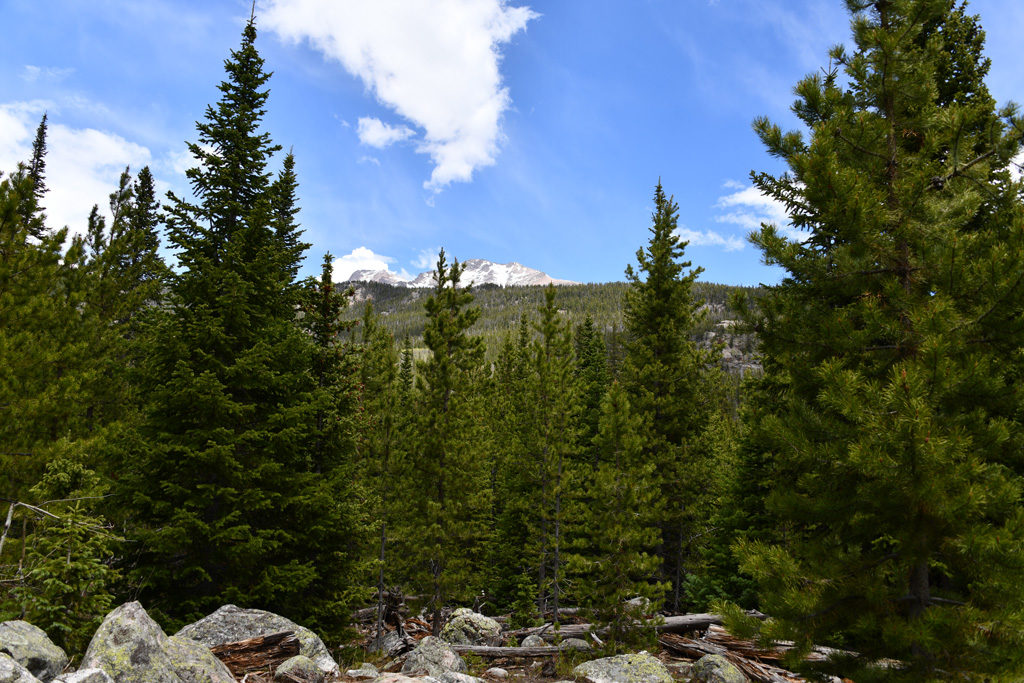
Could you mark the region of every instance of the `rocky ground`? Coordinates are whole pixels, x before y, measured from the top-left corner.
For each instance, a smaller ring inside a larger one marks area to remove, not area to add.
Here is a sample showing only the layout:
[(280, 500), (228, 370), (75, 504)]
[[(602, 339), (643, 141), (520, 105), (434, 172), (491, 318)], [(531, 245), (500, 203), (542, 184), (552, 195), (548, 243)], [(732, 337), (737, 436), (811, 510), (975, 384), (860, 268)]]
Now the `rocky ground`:
[[(600, 656), (588, 640), (567, 637), (554, 645), (550, 629), (535, 629), (530, 633), (506, 631), (498, 621), (465, 608), (452, 612), (438, 638), (426, 634), (425, 623), (414, 618), (388, 631), (380, 643), (369, 632), (367, 645), (376, 645), (369, 662), (343, 670), (317, 635), (280, 615), (228, 605), (173, 635), (167, 635), (138, 602), (129, 602), (113, 610), (100, 625), (78, 667), (70, 667), (67, 655), (38, 628), (23, 621), (0, 622), (0, 683), (333, 683), (339, 681), (366, 681), (376, 683), (477, 683), (511, 681), (574, 681), (596, 683), (666, 683), (689, 680), (710, 683), (738, 683), (749, 680), (726, 653), (701, 655), (701, 648), (715, 647), (680, 635), (672, 635), (684, 650), (661, 649), (658, 653), (637, 652), (609, 657)], [(797, 678), (755, 676), (754, 680), (786, 681)], [(698, 657), (678, 655), (693, 646)]]

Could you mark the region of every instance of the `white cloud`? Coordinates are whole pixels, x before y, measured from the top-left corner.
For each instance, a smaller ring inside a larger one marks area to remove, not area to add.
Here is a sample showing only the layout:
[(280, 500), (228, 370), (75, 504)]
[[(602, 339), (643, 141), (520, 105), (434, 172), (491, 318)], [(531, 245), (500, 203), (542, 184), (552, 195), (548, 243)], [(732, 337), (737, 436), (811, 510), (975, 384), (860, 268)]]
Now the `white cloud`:
[(1024, 148), (1022, 148), (1011, 160), (1009, 167), (1009, 171), (1014, 181), (1020, 181), (1023, 176), (1024, 178)]
[(149, 163), (152, 155), (148, 149), (114, 134), (89, 128), (81, 129), (68, 127), (55, 121), (51, 108), (52, 102), (33, 101), (0, 104), (0, 171), (13, 172), (18, 162), (29, 160), (36, 127), (44, 111), (51, 109), (48, 125), (45, 178), (48, 191), (43, 200), (49, 226), (56, 228), (68, 226), (71, 233), (83, 234), (86, 229), (88, 215), (94, 203), (106, 210), (110, 193), (115, 190), (121, 172), (129, 165), (135, 170)]
[(375, 118), (369, 117), (360, 117), (358, 121), (357, 134), (361, 143), (367, 145), (381, 149), (385, 148), (396, 142), (409, 138), (415, 134), (413, 130), (405, 126), (397, 127), (389, 125)]
[(416, 268), (424, 270), (429, 270), (435, 268), (440, 251), (440, 247), (422, 249), (419, 251), (416, 258), (412, 261), (412, 265)]
[(762, 193), (758, 188), (752, 185), (745, 185), (732, 180), (724, 182), (723, 186), (734, 191), (719, 198), (715, 207), (726, 211), (715, 217), (715, 222), (738, 225), (748, 232), (759, 231), (763, 223), (774, 224), (781, 233), (792, 239), (802, 241), (807, 238), (807, 234), (793, 227), (789, 220), (789, 216), (783, 203)]
[(43, 67), (32, 65), (25, 65), (21, 76), (22, 80), (31, 83), (42, 80), (46, 81), (59, 82), (74, 73), (75, 69), (70, 67)]
[(709, 230), (701, 232), (689, 229), (685, 227), (681, 227), (676, 230), (676, 234), (683, 240), (687, 241), (690, 246), (713, 246), (722, 247), (727, 251), (735, 251), (743, 249), (745, 245), (744, 241), (734, 236), (724, 236)]
[(365, 155), (358, 158), (358, 163), (366, 163), (375, 165), (380, 167), (381, 163), (380, 160), (372, 156)]
[(390, 270), (390, 265), (396, 262), (395, 258), (375, 253), (371, 249), (364, 247), (358, 247), (347, 255), (334, 259), (332, 266), (333, 281), (338, 282), (347, 280), (357, 270), (382, 270), (393, 272), (402, 279), (412, 279), (404, 269), (396, 272)]
[(312, 46), (362, 80), (379, 101), (425, 132), (417, 150), (430, 155), (435, 167), (423, 186), (436, 192), (454, 181), (469, 182), (475, 169), (494, 164), (501, 139), (500, 119), (512, 102), (507, 88), (503, 86), (500, 71), (501, 47), (538, 15), (527, 7), (511, 7), (506, 0), (436, 0), (428, 3), (405, 0), (374, 0), (370, 2), (324, 2), (320, 0), (263, 0), (260, 20), (288, 41), (308, 40)]

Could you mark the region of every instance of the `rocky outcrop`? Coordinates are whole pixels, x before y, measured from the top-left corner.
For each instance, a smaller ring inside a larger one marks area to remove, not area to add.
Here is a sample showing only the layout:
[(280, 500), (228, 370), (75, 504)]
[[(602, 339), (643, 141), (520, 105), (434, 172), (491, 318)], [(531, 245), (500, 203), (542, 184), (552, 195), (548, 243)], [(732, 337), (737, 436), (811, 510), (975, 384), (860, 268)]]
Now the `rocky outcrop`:
[(0, 653), (5, 653), (30, 672), (32, 676), (46, 683), (61, 673), (69, 661), (65, 652), (51, 641), (43, 630), (25, 621), (16, 620), (0, 623)]
[(499, 645), (501, 640), (501, 626), (497, 621), (466, 608), (460, 608), (455, 611), (450, 619), (441, 630), (440, 637), (448, 643), (464, 645)]
[(467, 667), (463, 659), (449, 647), (445, 640), (427, 635), (407, 657), (402, 668), (402, 674), (425, 674), (436, 678), (448, 670), (463, 674), (467, 671)]
[(39, 683), (39, 679), (33, 676), (28, 670), (7, 654), (0, 653), (0, 683)]
[(697, 661), (692, 668), (692, 680), (702, 683), (746, 683), (747, 679), (741, 671), (724, 657), (720, 655), (706, 655)]
[(185, 640), (169, 638), (149, 616), (138, 602), (131, 602), (120, 606), (108, 614), (92, 639), (81, 664), (81, 669), (100, 668), (118, 683), (235, 683), (229, 670), (208, 649)]
[(673, 683), (673, 678), (662, 662), (645, 652), (641, 652), (593, 660), (577, 666), (573, 671), (574, 677), (587, 683)]
[(293, 631), (300, 642), (300, 654), (314, 661), (323, 674), (333, 676), (341, 674), (339, 667), (322, 641), (316, 634), (284, 617), (263, 610), (253, 609), (244, 609), (231, 605), (226, 605), (199, 621), (184, 627), (176, 634), (199, 642), (209, 648), (228, 643), (285, 631)]

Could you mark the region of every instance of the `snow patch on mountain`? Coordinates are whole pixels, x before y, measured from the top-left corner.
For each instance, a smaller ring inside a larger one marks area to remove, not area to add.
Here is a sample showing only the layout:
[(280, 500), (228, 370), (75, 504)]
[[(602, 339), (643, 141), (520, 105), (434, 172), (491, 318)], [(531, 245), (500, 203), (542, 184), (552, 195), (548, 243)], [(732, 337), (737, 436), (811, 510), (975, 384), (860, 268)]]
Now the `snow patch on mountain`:
[[(578, 282), (553, 278), (545, 273), (516, 262), (501, 264), (481, 259), (469, 259), (463, 263), (464, 271), (461, 279), (462, 283), (467, 285), (471, 283), (475, 285), (492, 284), (504, 287), (511, 286), (544, 285), (550, 284), (559, 285), (574, 285)], [(381, 282), (393, 285), (417, 288), (430, 288), (435, 284), (433, 271), (424, 271), (411, 280), (406, 280), (388, 270), (356, 270), (346, 281), (364, 281)]]

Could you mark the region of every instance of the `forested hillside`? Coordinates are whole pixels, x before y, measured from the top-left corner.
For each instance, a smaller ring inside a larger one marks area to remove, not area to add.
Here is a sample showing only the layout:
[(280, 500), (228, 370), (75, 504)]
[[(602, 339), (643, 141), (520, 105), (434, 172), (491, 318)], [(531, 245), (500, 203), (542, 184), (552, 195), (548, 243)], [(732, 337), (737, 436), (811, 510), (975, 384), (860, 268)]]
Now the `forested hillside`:
[(680, 235), (679, 208), (668, 187), (652, 184), (650, 227), (621, 283), (541, 288), (468, 287), (461, 264), (440, 251), (430, 290), (335, 284), (328, 253), (319, 279), (297, 276), (310, 250), (300, 225), (300, 161), (273, 141), (262, 123), (272, 96), (253, 17), (226, 61), (224, 79), (189, 143), (191, 196), (157, 197), (150, 169), (126, 170), (109, 200), (110, 224), (94, 208), (86, 235), (72, 236), (47, 220), (47, 117), (41, 119), (31, 157), (0, 176), (0, 620), (26, 618), (78, 655), (111, 605), (137, 599), (170, 631), (228, 604), (274, 611), (317, 630), (336, 648), (346, 642), (354, 609), (372, 611), (378, 636), (402, 623), (386, 601), (405, 596), (435, 636), (449, 608), (470, 605), (522, 627), (558, 621), (573, 606), (600, 628), (607, 653), (653, 647), (650, 615), (715, 609), (736, 636), (787, 643), (786, 664), (817, 680), (1019, 680), (1024, 674), (1024, 462), (1024, 184), (1014, 169), (1024, 125), (1015, 105), (998, 109), (985, 84), (984, 32), (963, 4), (940, 0), (849, 1), (854, 35), (796, 87), (797, 132), (757, 118), (753, 129), (786, 172), (751, 176), (760, 192), (785, 206), (792, 230), (765, 223), (751, 240), (784, 273), (780, 283), (755, 290), (703, 283)]
[[(755, 300), (760, 288), (741, 287), (696, 281), (693, 285), (694, 298), (703, 304), (701, 314), (690, 328), (690, 337), (702, 345), (723, 344), (729, 349), (725, 364), (736, 375), (758, 367), (755, 335), (734, 330), (739, 313), (729, 305), (732, 296)], [(367, 301), (372, 300), (374, 311), (381, 316), (384, 325), (398, 341), (408, 338), (414, 347), (421, 347), (426, 318), (422, 303), (430, 291), (373, 282), (336, 283), (339, 289), (352, 288), (352, 304), (342, 316), (347, 320), (359, 320), (364, 313)], [(573, 327), (579, 325), (589, 316), (598, 332), (603, 335), (612, 355), (617, 357), (624, 335), (624, 298), (629, 286), (626, 282), (596, 283), (557, 287), (558, 310)], [(484, 338), (490, 360), (495, 357), (503, 339), (518, 326), (521, 316), (530, 316), (544, 303), (544, 286), (501, 287), (494, 285), (483, 285), (471, 288), (482, 315), (469, 331)]]

